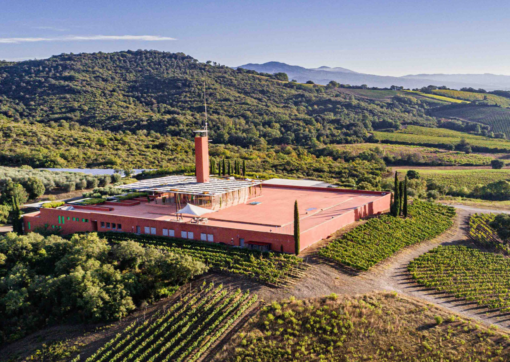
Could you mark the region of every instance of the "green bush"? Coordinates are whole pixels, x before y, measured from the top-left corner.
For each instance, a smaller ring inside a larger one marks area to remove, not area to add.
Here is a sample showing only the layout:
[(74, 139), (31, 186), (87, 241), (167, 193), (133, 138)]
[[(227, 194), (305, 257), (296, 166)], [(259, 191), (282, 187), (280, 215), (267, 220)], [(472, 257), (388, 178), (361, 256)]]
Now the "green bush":
[(93, 199), (89, 199), (83, 200), (80, 202), (80, 204), (85, 205), (92, 205), (101, 204), (107, 201), (106, 199), (102, 198), (91, 198)]
[(41, 208), (56, 208), (60, 206), (65, 205), (65, 202), (61, 201), (52, 201), (54, 202), (49, 202), (42, 204)]

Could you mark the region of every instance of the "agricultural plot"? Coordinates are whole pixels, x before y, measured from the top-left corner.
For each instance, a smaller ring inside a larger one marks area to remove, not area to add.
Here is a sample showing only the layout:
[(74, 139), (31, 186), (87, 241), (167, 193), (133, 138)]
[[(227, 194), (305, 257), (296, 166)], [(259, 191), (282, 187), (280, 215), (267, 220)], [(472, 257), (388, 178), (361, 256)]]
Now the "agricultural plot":
[(142, 244), (157, 247), (178, 254), (188, 255), (210, 266), (212, 270), (243, 275), (273, 286), (284, 286), (292, 284), (304, 275), (307, 265), (299, 258), (293, 255), (276, 253), (263, 253), (256, 251), (225, 246), (219, 244), (199, 242), (181, 239), (161, 237), (146, 235), (135, 235), (131, 233), (98, 233), (101, 238), (105, 238), (112, 242), (119, 242), (125, 240), (133, 240)]
[(510, 152), (510, 142), (505, 140), (485, 137), (439, 128), (432, 128), (416, 126), (408, 126), (407, 128), (394, 132), (386, 132), (374, 131), (373, 134), (377, 140), (383, 143), (391, 143), (432, 147), (444, 147), (450, 145), (456, 146), (462, 139), (466, 139), (471, 146), (479, 148), (481, 152)]
[(371, 219), (364, 224), (345, 234), (333, 241), (325, 247), (319, 250), (319, 255), (334, 262), (359, 270), (365, 271), (402, 249), (408, 246), (436, 237), (445, 231), (452, 225), (455, 214), (454, 208), (437, 204), (416, 200), (409, 208), (409, 215), (407, 219), (394, 217), (390, 215), (384, 215), (378, 218)]
[(440, 95), (425, 93), (417, 91), (414, 91), (406, 90), (405, 93), (415, 94), (423, 97), (432, 99), (445, 102), (454, 103), (467, 103), (466, 101), (453, 98)]
[[(488, 169), (448, 170), (441, 170), (428, 169), (419, 171), (421, 178), (447, 187), (454, 187), (457, 189), (464, 187), (470, 191), (479, 185), (486, 185), (493, 182), (510, 179), (510, 169)], [(407, 170), (403, 169), (399, 171), (403, 174), (407, 172)]]
[(183, 298), (169, 305), (167, 309), (147, 320), (134, 322), (106, 343), (88, 358), (84, 362), (128, 362), (135, 361), (140, 362), (197, 361), (203, 356), (207, 349), (222, 337), (228, 328), (241, 318), (246, 311), (257, 301), (257, 296), (239, 290), (232, 292), (225, 289), (221, 286), (205, 285), (188, 294)]
[(253, 320), (245, 326), (214, 360), (215, 362), (294, 361), (339, 361), (361, 362), (365, 361), (396, 362), (430, 362), (434, 361), (465, 362), (507, 361), (510, 357), (509, 344), (506, 334), (479, 326), (470, 321), (461, 320), (454, 315), (446, 314), (444, 310), (429, 306), (390, 293), (386, 294), (374, 294), (361, 297), (338, 297), (334, 295), (324, 298), (309, 300), (290, 300), (265, 306)]
[(385, 160), (387, 164), (403, 164), (407, 165), (411, 164), (426, 165), (457, 166), (475, 166), (490, 165), (494, 157), (477, 154), (468, 154), (458, 151), (448, 151), (436, 148), (410, 145), (386, 144), (361, 143), (357, 144), (337, 145), (339, 149), (348, 151), (355, 155), (365, 151), (376, 149)]
[(456, 90), (450, 90), (438, 89), (433, 91), (434, 95), (437, 95), (445, 97), (452, 98), (459, 100), (472, 101), (484, 101), (490, 104), (499, 105), (503, 107), (510, 107), (510, 99), (493, 94), (469, 92)]
[(490, 126), (492, 131), (496, 133), (501, 132), (505, 133), (508, 139), (510, 136), (510, 109), (497, 107), (481, 106), (460, 106), (455, 107), (439, 108), (431, 110), (433, 116), (441, 118), (460, 118), (468, 121), (485, 124)]
[(376, 90), (366, 89), (344, 88), (338, 88), (337, 90), (342, 93), (348, 94), (378, 101), (389, 101), (393, 97), (401, 93), (397, 91), (391, 90)]
[(506, 312), (510, 312), (510, 259), (506, 258), (501, 255), (482, 251), (464, 246), (455, 246), (441, 246), (417, 258), (409, 264), (408, 270), (417, 283), (468, 301), (474, 302), (481, 306)]

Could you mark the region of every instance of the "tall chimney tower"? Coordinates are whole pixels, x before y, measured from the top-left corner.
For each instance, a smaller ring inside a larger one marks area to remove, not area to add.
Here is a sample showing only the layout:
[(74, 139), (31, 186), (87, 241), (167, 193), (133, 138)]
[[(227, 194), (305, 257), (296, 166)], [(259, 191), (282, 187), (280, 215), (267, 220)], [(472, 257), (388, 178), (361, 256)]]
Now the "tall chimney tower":
[(207, 183), (210, 181), (209, 168), (208, 137), (208, 131), (207, 108), (205, 88), (205, 80), (204, 82), (204, 108), (205, 120), (203, 124), (203, 129), (195, 131), (195, 155), (196, 177), (198, 183)]
[(195, 157), (196, 173), (197, 183), (208, 183), (210, 179), (209, 172), (209, 163), (208, 142), (208, 138), (207, 131), (201, 131), (196, 131), (195, 142)]

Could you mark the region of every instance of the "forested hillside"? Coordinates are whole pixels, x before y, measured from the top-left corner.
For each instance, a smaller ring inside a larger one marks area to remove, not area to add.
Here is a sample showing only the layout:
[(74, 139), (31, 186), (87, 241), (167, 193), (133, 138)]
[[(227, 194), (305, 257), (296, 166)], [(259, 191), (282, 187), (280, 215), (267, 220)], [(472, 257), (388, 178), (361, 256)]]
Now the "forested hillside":
[(333, 88), (279, 81), (272, 75), (264, 75), (242, 69), (235, 70), (227, 67), (209, 63), (201, 63), (187, 55), (153, 51), (128, 51), (119, 53), (65, 54), (47, 59), (4, 64), (0, 69), (0, 113), (16, 120), (22, 119), (44, 123), (65, 121), (115, 131), (132, 131), (143, 130), (190, 138), (203, 116), (203, 93), (204, 81), (209, 105), (211, 134), (215, 143), (226, 143), (247, 147), (266, 142), (273, 145), (288, 144), (310, 145), (317, 140), (324, 143), (348, 143), (359, 142), (367, 137), (367, 131), (403, 124), (435, 125), (435, 119), (425, 115), (425, 107), (418, 101), (404, 97), (395, 97), (390, 103), (356, 98)]

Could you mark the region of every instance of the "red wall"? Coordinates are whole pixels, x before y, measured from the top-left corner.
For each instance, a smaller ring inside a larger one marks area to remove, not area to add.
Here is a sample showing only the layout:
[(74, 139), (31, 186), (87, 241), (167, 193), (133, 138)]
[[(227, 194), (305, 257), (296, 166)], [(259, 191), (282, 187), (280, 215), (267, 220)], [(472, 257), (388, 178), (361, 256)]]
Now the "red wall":
[[(61, 228), (63, 235), (76, 232), (95, 231), (111, 231), (111, 229), (101, 228), (101, 222), (108, 223), (122, 224), (122, 232), (136, 232), (139, 225), (141, 233), (144, 234), (144, 227), (151, 227), (156, 228), (156, 235), (163, 236), (163, 229), (173, 229), (175, 232), (175, 237), (181, 237), (181, 231), (194, 232), (193, 240), (201, 240), (201, 233), (210, 234), (214, 235), (214, 242), (222, 242), (229, 245), (239, 246), (242, 237), (246, 245), (251, 241), (270, 243), (272, 246), (271, 250), (292, 253), (294, 252), (294, 239), (292, 235), (220, 227), (216, 226), (200, 225), (185, 223), (137, 218), (124, 216), (90, 213), (53, 209), (40, 209), (42, 210), (38, 213), (24, 215), (25, 231), (30, 233), (35, 228), (48, 224), (51, 229), (52, 224)], [(64, 224), (58, 224), (58, 216), (62, 216), (66, 219)], [(73, 217), (81, 219), (80, 221), (72, 221)], [(81, 222), (82, 219), (88, 219), (88, 222)], [(30, 221), (30, 229), (27, 227)], [(94, 227), (97, 221), (97, 229)], [(69, 222), (66, 217), (70, 218)]]
[[(156, 235), (163, 236), (163, 229), (174, 229), (176, 237), (181, 237), (181, 231), (189, 231), (194, 233), (193, 239), (200, 240), (202, 233), (214, 235), (214, 241), (239, 246), (242, 237), (247, 245), (251, 241), (270, 243), (273, 251), (282, 251), (294, 254), (294, 239), (292, 235), (221, 227), (147, 219), (125, 216), (101, 214), (90, 212), (54, 209), (42, 209), (37, 213), (24, 215), (25, 232), (29, 232), (36, 228), (48, 224), (50, 228), (54, 225), (62, 229), (62, 234), (70, 234), (75, 232), (98, 231), (111, 231), (111, 229), (101, 228), (101, 222), (122, 224), (122, 232), (136, 232), (139, 225), (142, 235), (146, 226), (156, 228)], [(362, 218), (383, 213), (389, 209), (392, 195), (389, 193), (374, 201), (366, 204), (346, 213), (325, 221), (323, 223), (301, 233), (301, 251), (314, 243), (327, 237), (336, 231)], [(66, 219), (63, 224), (58, 224), (58, 216), (62, 216)], [(79, 221), (72, 221), (72, 217), (79, 218)], [(80, 221), (87, 218), (88, 222)], [(27, 226), (30, 221), (30, 230)]]
[(391, 194), (388, 194), (373, 202), (368, 203), (346, 213), (328, 220), (323, 223), (316, 226), (301, 233), (301, 251), (318, 241), (326, 238), (330, 235), (342, 228), (350, 224), (363, 218), (380, 214), (389, 210), (391, 199)]

